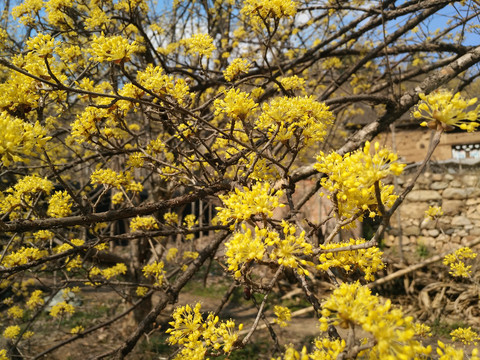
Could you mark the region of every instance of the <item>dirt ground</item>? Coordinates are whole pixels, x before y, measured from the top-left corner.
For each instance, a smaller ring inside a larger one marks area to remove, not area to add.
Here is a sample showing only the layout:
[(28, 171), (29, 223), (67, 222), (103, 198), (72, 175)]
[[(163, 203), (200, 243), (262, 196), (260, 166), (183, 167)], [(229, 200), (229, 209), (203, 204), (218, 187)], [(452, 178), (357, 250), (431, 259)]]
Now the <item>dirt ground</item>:
[[(113, 291), (90, 291), (82, 294), (83, 305), (79, 309), (78, 314), (60, 324), (51, 332), (51, 321), (47, 332), (36, 330), (36, 335), (27, 352), (31, 354), (36, 354), (71, 336), (67, 329), (80, 323), (87, 327), (108, 319), (126, 309), (128, 305)], [(61, 360), (87, 359), (114, 349), (128, 337), (135, 327), (133, 316), (129, 315), (123, 320), (116, 322), (104, 329), (99, 330), (47, 355), (44, 359)], [(277, 335), (280, 349), (289, 344), (295, 344), (296, 349), (301, 349), (304, 345), (308, 347), (319, 333), (318, 320), (313, 311), (308, 311), (309, 305), (303, 298), (303, 294), (294, 292), (289, 294), (284, 288), (283, 294), (279, 295), (276, 300), (289, 307), (293, 312), (301, 310), (301, 315), (294, 317), (288, 327), (282, 328), (275, 324), (271, 325)], [(175, 349), (167, 344), (164, 332), (168, 326), (169, 317), (175, 307), (169, 304), (158, 319), (159, 328), (142, 338), (128, 358), (132, 360), (168, 359)], [(205, 289), (200, 281), (195, 281), (187, 287), (185, 292), (181, 294), (176, 305), (201, 303), (203, 312), (207, 313), (216, 310), (228, 285), (215, 277)], [(230, 360), (266, 359), (270, 360), (272, 356), (280, 356), (275, 351), (275, 344), (262, 320), (252, 339), (253, 344), (229, 357)], [(223, 309), (220, 316), (225, 319), (234, 318), (237, 324), (242, 323), (247, 330), (253, 322), (257, 313), (256, 309), (252, 303), (243, 299), (243, 289), (238, 289)], [(470, 325), (460, 316), (456, 319), (442, 320), (432, 326), (434, 335), (424, 341), (435, 348), (438, 339), (450, 344), (449, 332), (456, 327)], [(394, 303), (407, 305), (406, 310), (418, 316), (418, 308), (415, 304), (416, 298), (409, 294), (391, 297)], [(325, 296), (329, 293), (327, 285), (318, 287), (317, 291)], [(272, 309), (267, 308), (266, 316), (271, 322), (274, 318)], [(472, 350), (473, 345), (465, 348)]]

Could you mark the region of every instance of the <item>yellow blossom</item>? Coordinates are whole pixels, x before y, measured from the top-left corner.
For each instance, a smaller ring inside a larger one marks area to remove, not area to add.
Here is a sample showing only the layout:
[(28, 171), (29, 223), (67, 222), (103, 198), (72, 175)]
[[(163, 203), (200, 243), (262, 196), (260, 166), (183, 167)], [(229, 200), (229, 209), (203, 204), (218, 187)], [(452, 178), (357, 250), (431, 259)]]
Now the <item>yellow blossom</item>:
[(73, 334), (78, 334), (84, 331), (85, 330), (83, 326), (79, 325), (77, 326), (76, 326), (70, 330), (70, 333)]
[(49, 206), (47, 212), (48, 215), (56, 218), (65, 217), (71, 214), (72, 200), (71, 196), (69, 195), (67, 191), (56, 191), (49, 201)]
[(430, 220), (434, 220), (443, 215), (444, 214), (442, 208), (438, 206), (429, 206), (429, 209), (425, 211), (425, 218)]
[(258, 182), (250, 189), (244, 186), (243, 191), (236, 188), (234, 193), (230, 193), (227, 195), (220, 195), (219, 197), (223, 202), (225, 207), (217, 207), (219, 220), (225, 225), (229, 223), (232, 219), (236, 222), (250, 219), (254, 215), (260, 215), (265, 218), (269, 218), (273, 216), (273, 210), (284, 205), (280, 203), (279, 198), (283, 195), (283, 191), (280, 190), (272, 192), (270, 189), (270, 184)]
[(107, 185), (112, 187), (119, 188), (127, 184), (127, 180), (124, 173), (118, 173), (111, 169), (97, 169), (92, 173), (91, 178), (92, 183), (101, 184)]
[(189, 251), (184, 251), (183, 255), (183, 259), (189, 259), (187, 258), (196, 259), (199, 255), (199, 253), (194, 251), (195, 252)]
[(266, 229), (260, 229), (255, 226), (255, 237), (252, 236), (252, 230), (247, 228), (245, 224), (242, 224), (243, 231), (239, 232), (235, 232), (233, 236), (229, 241), (225, 243), (226, 250), (225, 255), (227, 258), (228, 270), (234, 272), (236, 278), (240, 278), (241, 274), (240, 269), (243, 264), (256, 260), (262, 260), (265, 250), (265, 246), (263, 240), (265, 237), (278, 236), (278, 233), (270, 232)]
[(27, 331), (23, 333), (22, 338), (23, 339), (28, 339), (32, 337), (35, 333), (32, 331)]
[(431, 329), (430, 327), (422, 323), (418, 323), (418, 322), (414, 324), (415, 329), (415, 334), (422, 337), (430, 337), (432, 336)]
[(291, 319), (291, 314), (290, 310), (286, 307), (275, 305), (274, 308), (274, 314), (278, 317), (274, 319), (275, 322), (281, 326), (279, 327), (286, 327)]
[(11, 268), (19, 265), (23, 265), (41, 258), (48, 253), (44, 250), (40, 250), (36, 248), (30, 248), (22, 247), (21, 249), (15, 252), (10, 253), (9, 255), (5, 256), (1, 264), (7, 268)]
[(477, 102), (477, 98), (473, 98), (468, 100), (463, 98), (460, 93), (453, 94), (450, 90), (440, 89), (427, 95), (423, 94), (419, 94), (421, 101), (413, 113), (413, 117), (417, 119), (427, 119), (420, 125), (435, 129), (452, 130), (454, 126), (458, 127), (469, 132), (473, 132), (480, 124), (476, 122), (480, 111), (480, 105), (469, 111), (467, 110)]
[(123, 274), (125, 274), (127, 272), (127, 268), (125, 264), (121, 263), (117, 263), (115, 266), (108, 268), (102, 270), (102, 275), (108, 280), (113, 277)]
[[(204, 319), (200, 310), (202, 306), (198, 302), (193, 309), (190, 305), (178, 307), (172, 315), (173, 321), (169, 323), (172, 327), (165, 332), (171, 335), (167, 338), (169, 343), (183, 345), (182, 354), (178, 359), (183, 359), (185, 358), (192, 359), (191, 356), (201, 356), (192, 358), (194, 359), (202, 359), (207, 349), (204, 346), (217, 350), (223, 347), (224, 353), (229, 353), (233, 345), (238, 339), (238, 333), (235, 329), (235, 322), (232, 320), (225, 321), (220, 321), (218, 317), (211, 313)], [(196, 355), (192, 351), (197, 348), (201, 349), (200, 353)], [(241, 330), (243, 326), (241, 323), (237, 330)], [(183, 357), (188, 355), (190, 357)]]
[(450, 274), (454, 276), (469, 277), (471, 273), (471, 265), (467, 266), (464, 262), (465, 259), (473, 259), (477, 257), (477, 253), (473, 252), (469, 247), (463, 247), (456, 250), (453, 254), (449, 254), (444, 257), (443, 264), (449, 266), (450, 266)]
[(136, 290), (136, 295), (140, 297), (144, 297), (148, 292), (149, 288), (141, 286), (138, 286)]
[(23, 317), (24, 311), (20, 307), (16, 305), (9, 308), (7, 312), (8, 316), (15, 319), (20, 319)]
[(326, 245), (320, 245), (320, 248), (325, 251), (319, 257), (319, 264), (316, 268), (325, 271), (333, 267), (340, 267), (349, 272), (358, 269), (363, 272), (366, 280), (369, 281), (373, 281), (374, 279), (373, 273), (385, 267), (385, 266), (382, 260), (382, 253), (378, 247), (370, 247), (366, 249), (351, 250), (347, 251), (329, 252), (328, 250), (346, 247), (356, 245), (360, 245), (367, 242), (363, 239), (350, 239), (350, 242), (334, 243), (330, 243)]
[(437, 342), (438, 346), (436, 350), (438, 355), (439, 355), (439, 360), (464, 360), (464, 353), (463, 349), (457, 349), (452, 346), (448, 345), (446, 345), (442, 342), (439, 339)]
[[(341, 217), (350, 218), (360, 212), (367, 212), (370, 217), (380, 215), (375, 190), (375, 183), (379, 182), (381, 202), (387, 206), (392, 206), (397, 197), (393, 194), (394, 188), (383, 184), (381, 180), (391, 175), (399, 175), (406, 165), (397, 163), (398, 156), (385, 148), (381, 149), (377, 142), (374, 146), (375, 152), (372, 156), (370, 149), (370, 143), (366, 142), (363, 151), (358, 150), (353, 153), (348, 153), (342, 156), (334, 152), (328, 155), (321, 152), (314, 167), (318, 171), (324, 173), (329, 176), (322, 178), (321, 183), (324, 188), (330, 192), (331, 196), (335, 196), (334, 202), (338, 207), (338, 211)], [(363, 220), (363, 214), (358, 219)]]
[(0, 349), (0, 360), (10, 360), (10, 358), (8, 358), (7, 353), (8, 352), (4, 349)]
[(477, 345), (477, 341), (480, 340), (478, 333), (477, 333), (470, 328), (472, 327), (467, 327), (469, 328), (458, 328), (454, 330), (450, 333), (451, 338), (452, 336), (452, 341), (456, 341), (458, 340), (462, 342), (463, 344), (468, 345), (472, 343), (472, 341), (474, 345)]
[(246, 59), (235, 58), (229, 65), (225, 70), (223, 73), (224, 75), (225, 80), (229, 81), (230, 82), (232, 81), (241, 74), (247, 74), (251, 65), (251, 63)]
[(121, 36), (114, 36), (106, 37), (102, 34), (101, 36), (94, 35), (91, 41), (91, 52), (93, 56), (91, 59), (99, 62), (110, 61), (117, 63), (128, 62), (133, 54), (141, 50), (135, 41), (131, 45), (128, 40)]
[(35, 241), (43, 241), (52, 239), (54, 237), (54, 233), (48, 230), (39, 230), (32, 235), (34, 235)]
[(242, 13), (252, 16), (259, 16), (264, 19), (270, 17), (274, 17), (278, 18), (294, 16), (296, 13), (296, 3), (291, 0), (246, 0), (242, 9)]
[(2, 199), (0, 197), (0, 213), (6, 213), (12, 211), (18, 211), (22, 208), (31, 206), (33, 201), (34, 195), (41, 193), (50, 194), (53, 188), (53, 184), (48, 179), (33, 175), (31, 175), (22, 177), (13, 188), (9, 188), (6, 192), (8, 195)]
[(274, 247), (269, 256), (272, 260), (276, 261), (277, 263), (286, 267), (294, 268), (300, 274), (309, 276), (309, 271), (303, 268), (305, 266), (313, 266), (312, 262), (299, 258), (302, 256), (312, 254), (312, 245), (305, 240), (305, 231), (303, 231), (296, 237), (297, 229), (294, 225), (283, 220), (281, 224), (283, 228), (283, 237), (270, 237), (265, 240), (266, 245)]
[(383, 302), (376, 296), (371, 294), (370, 289), (357, 283), (350, 284), (344, 283), (334, 290), (333, 294), (322, 304), (322, 317), (320, 321), (322, 331), (327, 331), (329, 325), (339, 326), (343, 328), (358, 327), (371, 334), (376, 342), (366, 351), (368, 358), (383, 359), (412, 359), (421, 354), (427, 355), (432, 351), (430, 347), (425, 348), (419, 342), (414, 340), (415, 330), (412, 317), (406, 317), (400, 309), (392, 307), (390, 300)]
[(74, 306), (63, 301), (53, 306), (50, 311), (50, 315), (53, 317), (63, 316), (65, 314), (73, 314), (75, 311)]
[(185, 49), (186, 54), (190, 54), (202, 56), (209, 58), (214, 50), (217, 49), (213, 43), (213, 39), (207, 34), (194, 34), (191, 38), (185, 39), (180, 40), (180, 44), (184, 46), (186, 50)]
[(244, 120), (248, 115), (253, 114), (253, 112), (257, 106), (254, 100), (250, 98), (249, 94), (243, 92), (238, 89), (231, 89), (225, 92), (225, 96), (224, 99), (217, 99), (214, 101), (215, 115), (219, 115), (225, 113), (227, 117), (234, 119), (239, 119)]
[(149, 277), (150, 276), (154, 278), (155, 282), (154, 281), (154, 286), (160, 286), (162, 285), (164, 276), (165, 276), (164, 265), (163, 261), (158, 262), (156, 261), (151, 264), (145, 265), (142, 270), (143, 273), (145, 277)]
[(174, 212), (168, 212), (164, 214), (164, 219), (166, 223), (170, 225), (175, 226), (177, 225), (179, 221), (178, 214)]
[(158, 225), (156, 219), (152, 216), (143, 217), (137, 216), (136, 218), (132, 219), (130, 223), (130, 227), (131, 231), (147, 231), (155, 229), (158, 229)]
[(173, 261), (175, 258), (178, 252), (178, 248), (174, 247), (170, 247), (172, 248), (169, 248), (166, 256), (166, 260), (169, 262)]
[(284, 77), (280, 79), (280, 83), (285, 90), (304, 90), (305, 88), (305, 79), (301, 78), (296, 75), (288, 77)]
[(33, 291), (29, 299), (27, 300), (26, 305), (30, 310), (32, 310), (44, 304), (43, 293), (41, 290), (37, 290)]
[(299, 139), (301, 146), (309, 146), (315, 143), (322, 141), (327, 133), (328, 126), (333, 123), (334, 117), (325, 104), (317, 101), (311, 96), (309, 97), (283, 97), (273, 99), (269, 104), (265, 103), (262, 108), (262, 112), (256, 121), (255, 128), (260, 130), (267, 131), (269, 137), (275, 136), (275, 142), (287, 143), (292, 139)]
[(5, 329), (3, 333), (3, 337), (7, 339), (15, 339), (19, 335), (21, 330), (19, 325), (14, 325), (13, 326), (9, 326)]

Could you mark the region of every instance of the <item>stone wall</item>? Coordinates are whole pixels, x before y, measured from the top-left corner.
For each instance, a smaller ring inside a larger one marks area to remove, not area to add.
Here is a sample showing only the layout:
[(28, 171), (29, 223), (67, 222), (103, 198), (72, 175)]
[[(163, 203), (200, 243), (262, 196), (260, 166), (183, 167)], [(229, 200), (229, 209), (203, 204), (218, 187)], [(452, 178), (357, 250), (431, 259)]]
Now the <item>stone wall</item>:
[[(480, 236), (480, 170), (477, 165), (465, 168), (457, 163), (451, 163), (441, 167), (433, 168), (421, 175), (412, 191), (407, 195), (406, 200), (400, 207), (400, 216), (394, 214), (391, 223), (391, 227), (385, 237), (386, 245), (391, 246), (397, 246), (399, 234), (402, 234), (402, 242), (404, 251), (415, 252), (422, 248), (432, 253), (438, 253), (464, 245)], [(445, 214), (436, 220), (425, 219), (425, 212), (431, 206), (441, 206)], [(399, 193), (413, 176), (414, 167), (410, 172), (398, 178)], [(400, 228), (398, 223), (400, 217)]]

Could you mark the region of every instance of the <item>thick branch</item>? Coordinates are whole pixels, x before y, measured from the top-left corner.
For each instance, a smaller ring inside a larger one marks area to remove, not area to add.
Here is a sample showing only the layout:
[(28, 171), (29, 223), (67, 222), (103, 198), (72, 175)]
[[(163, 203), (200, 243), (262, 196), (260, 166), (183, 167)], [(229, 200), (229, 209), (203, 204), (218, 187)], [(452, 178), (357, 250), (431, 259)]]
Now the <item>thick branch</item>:
[(174, 198), (153, 203), (147, 203), (136, 207), (132, 207), (116, 210), (112, 210), (105, 212), (59, 218), (55, 218), (32, 220), (21, 220), (8, 222), (0, 229), (0, 233), (11, 232), (23, 233), (23, 232), (47, 229), (62, 228), (79, 225), (88, 225), (103, 222), (110, 222), (116, 220), (130, 218), (139, 215), (148, 215), (157, 211), (177, 207), (197, 200), (224, 190), (229, 190), (231, 186), (226, 183), (219, 183), (203, 189), (199, 189), (192, 193)]

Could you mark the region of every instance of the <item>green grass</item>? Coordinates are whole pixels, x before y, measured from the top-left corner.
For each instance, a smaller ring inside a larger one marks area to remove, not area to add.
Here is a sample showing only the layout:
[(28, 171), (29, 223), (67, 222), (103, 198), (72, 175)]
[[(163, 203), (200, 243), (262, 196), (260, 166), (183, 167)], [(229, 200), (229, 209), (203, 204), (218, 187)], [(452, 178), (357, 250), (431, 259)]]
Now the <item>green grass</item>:
[(459, 328), (468, 328), (469, 326), (468, 324), (461, 321), (457, 321), (452, 323), (448, 323), (437, 319), (430, 325), (432, 334), (438, 336), (443, 336), (450, 337), (450, 333), (454, 330), (458, 329)]
[(427, 258), (429, 255), (429, 251), (428, 247), (421, 243), (417, 245), (416, 251), (417, 255), (421, 258)]

